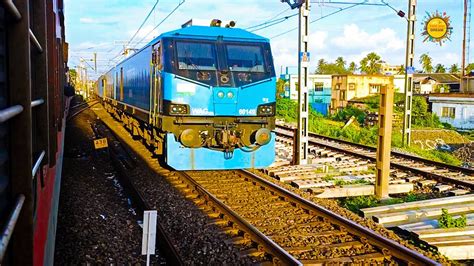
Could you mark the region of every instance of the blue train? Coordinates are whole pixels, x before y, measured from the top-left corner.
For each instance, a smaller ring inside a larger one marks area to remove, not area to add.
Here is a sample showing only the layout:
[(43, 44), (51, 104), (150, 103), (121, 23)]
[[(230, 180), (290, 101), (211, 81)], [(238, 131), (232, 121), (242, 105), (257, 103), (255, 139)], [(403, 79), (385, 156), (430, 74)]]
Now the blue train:
[(156, 155), (161, 156), (165, 163), (177, 170), (200, 170), (223, 169), (260, 168), (268, 166), (275, 160), (275, 135), (272, 131), (275, 127), (276, 78), (269, 40), (241, 29), (236, 28), (212, 26), (184, 26), (181, 29), (164, 33), (99, 78), (96, 92), (103, 101), (106, 109), (124, 124), (134, 136), (141, 138)]

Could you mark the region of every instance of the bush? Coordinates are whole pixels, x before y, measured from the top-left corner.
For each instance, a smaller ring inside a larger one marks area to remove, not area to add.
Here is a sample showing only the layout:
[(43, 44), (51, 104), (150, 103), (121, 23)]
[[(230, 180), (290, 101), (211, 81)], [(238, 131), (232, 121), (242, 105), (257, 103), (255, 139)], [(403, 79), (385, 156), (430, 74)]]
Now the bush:
[(348, 106), (341, 110), (336, 113), (332, 118), (333, 119), (337, 121), (347, 122), (353, 115), (357, 120), (359, 124), (363, 124), (366, 117), (366, 113), (363, 111), (357, 108), (352, 106)]
[(438, 219), (438, 223), (440, 228), (462, 228), (466, 227), (467, 223), (467, 219), (465, 215), (461, 215), (461, 217), (454, 219), (448, 212), (448, 210), (443, 208), (441, 217)]

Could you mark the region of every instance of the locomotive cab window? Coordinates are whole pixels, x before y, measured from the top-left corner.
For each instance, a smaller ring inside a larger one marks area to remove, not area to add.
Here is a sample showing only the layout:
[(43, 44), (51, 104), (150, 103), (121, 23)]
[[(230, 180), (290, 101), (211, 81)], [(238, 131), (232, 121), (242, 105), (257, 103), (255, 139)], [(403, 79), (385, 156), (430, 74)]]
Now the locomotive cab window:
[(265, 64), (263, 52), (261, 46), (253, 45), (239, 45), (230, 44), (226, 45), (227, 57), (227, 63), (231, 71), (250, 72), (265, 72)]
[(199, 71), (206, 70), (217, 70), (216, 50), (215, 45), (210, 43), (194, 42), (176, 42), (176, 46), (178, 59), (178, 68), (181, 70), (195, 70)]

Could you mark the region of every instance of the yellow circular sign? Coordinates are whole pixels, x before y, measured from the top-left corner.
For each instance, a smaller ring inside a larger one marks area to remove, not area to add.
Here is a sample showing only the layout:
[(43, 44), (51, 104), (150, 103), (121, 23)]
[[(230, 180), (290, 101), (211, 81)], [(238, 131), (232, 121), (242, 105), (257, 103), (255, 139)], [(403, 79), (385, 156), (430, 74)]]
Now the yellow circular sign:
[(446, 21), (441, 18), (437, 17), (434, 17), (427, 22), (426, 26), (426, 30), (429, 36), (435, 39), (439, 39), (444, 37), (447, 34), (448, 30), (448, 26), (446, 22)]

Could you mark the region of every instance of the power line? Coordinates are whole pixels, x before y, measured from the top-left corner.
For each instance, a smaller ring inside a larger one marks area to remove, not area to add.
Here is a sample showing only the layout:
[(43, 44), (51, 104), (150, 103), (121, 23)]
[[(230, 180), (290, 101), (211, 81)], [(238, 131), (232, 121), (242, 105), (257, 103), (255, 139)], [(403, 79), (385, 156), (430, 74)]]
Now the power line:
[(148, 33), (138, 42), (138, 44), (140, 43), (144, 40), (156, 29), (163, 23), (177, 10), (178, 10), (181, 5), (185, 3), (185, 0), (182, 0), (168, 15), (164, 18)]
[(270, 27), (281, 23), (289, 19), (290, 18), (294, 17), (298, 15), (298, 13), (296, 13), (294, 14), (280, 18), (270, 21), (265, 22), (260, 24), (252, 27), (259, 27), (260, 25), (260, 28), (255, 29), (250, 31), (250, 32), (254, 32)]
[[(349, 9), (353, 8), (357, 6), (370, 4), (371, 5), (376, 5), (373, 3), (367, 3), (367, 0), (362, 1), (364, 2), (354, 3), (351, 5), (340, 9), (323, 16), (311, 21), (310, 24), (311, 24), (318, 21), (328, 17), (332, 15), (336, 14)], [(298, 27), (295, 27), (291, 29), (284, 32), (271, 37), (269, 38), (272, 39), (273, 39), (284, 35), (298, 29)], [(346, 3), (348, 2), (326, 2), (329, 3), (334, 4), (336, 3), (341, 4)], [(386, 6), (383, 4), (376, 4), (378, 5), (382, 5)]]
[(148, 14), (140, 26), (131, 38), (127, 43), (126, 46), (128, 46), (133, 40), (137, 35), (143, 27), (155, 9), (160, 0), (157, 0), (152, 8), (149, 12)]
[(290, 11), (290, 8), (286, 8), (286, 9), (273, 16), (266, 21), (262, 23), (252, 26), (245, 28), (245, 30), (248, 30), (262, 26), (272, 22), (275, 19), (279, 16), (288, 11), (289, 9)]

